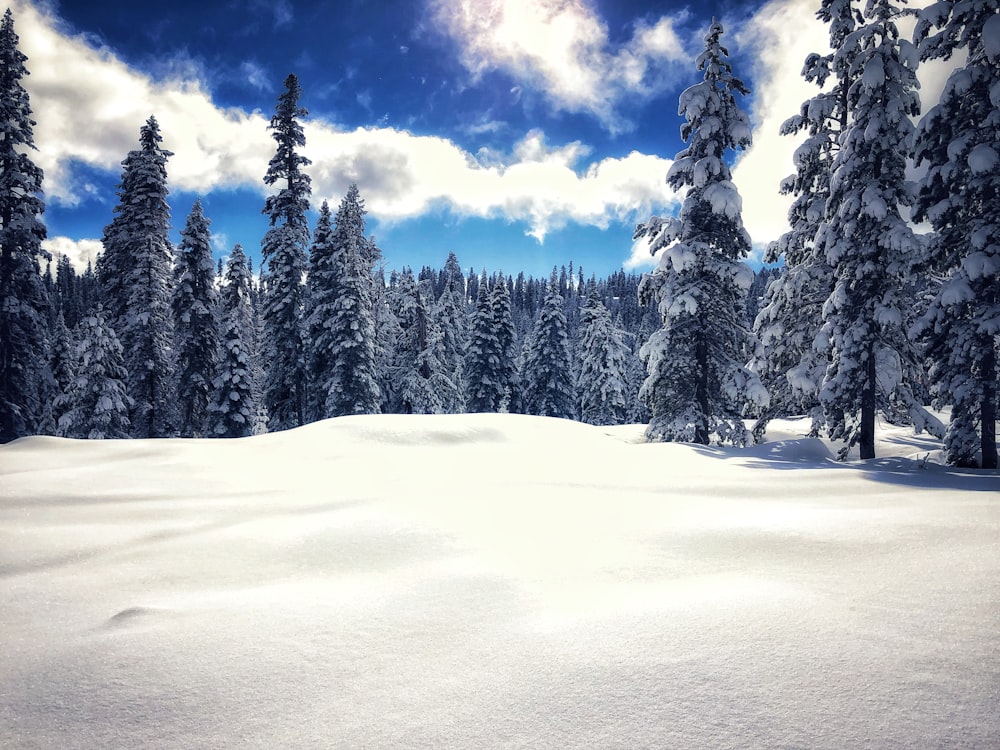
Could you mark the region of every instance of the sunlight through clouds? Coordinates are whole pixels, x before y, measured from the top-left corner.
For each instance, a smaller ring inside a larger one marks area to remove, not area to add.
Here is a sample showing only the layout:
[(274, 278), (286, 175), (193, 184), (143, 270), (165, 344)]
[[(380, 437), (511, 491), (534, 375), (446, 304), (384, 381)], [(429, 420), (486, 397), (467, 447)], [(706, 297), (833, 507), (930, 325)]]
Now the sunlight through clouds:
[[(579, 142), (549, 146), (542, 131), (530, 130), (508, 155), (492, 153), (483, 162), (448, 139), (382, 126), (343, 131), (320, 119), (304, 120), (316, 204), (324, 197), (336, 203), (353, 181), (362, 188), (370, 211), (386, 222), (415, 217), (445, 209), (457, 215), (494, 218), (526, 223), (526, 233), (542, 242), (547, 233), (572, 222), (604, 228), (614, 219), (638, 220), (653, 208), (672, 205), (673, 196), (663, 181), (670, 161), (638, 153), (586, 163), (591, 148)], [(69, 205), (79, 201), (86, 187), (73, 175), (75, 163), (116, 173), (129, 150), (136, 148), (139, 127), (153, 113), (160, 123), (165, 147), (174, 153), (168, 165), (170, 188), (205, 194), (217, 189), (250, 188), (265, 192), (262, 179), (274, 149), (265, 114), (217, 107), (201, 80), (154, 80), (130, 68), (107, 49), (95, 49), (84, 37), (67, 37), (32, 4), (17, 5), (19, 27), (32, 74), (27, 81), (36, 120), (37, 162), (45, 169), (47, 199)]]
[(541, 90), (556, 110), (592, 114), (610, 133), (626, 132), (634, 127), (617, 108), (621, 100), (636, 96), (647, 97), (661, 92), (668, 81), (668, 67), (689, 57), (669, 17), (662, 17), (656, 23), (638, 22), (630, 41), (618, 50), (613, 50), (606, 24), (582, 0), (504, 0), (489, 4), (455, 0), (431, 0), (435, 21), (460, 47), (459, 54), (464, 66), (477, 77), (492, 69), (504, 70), (520, 82)]

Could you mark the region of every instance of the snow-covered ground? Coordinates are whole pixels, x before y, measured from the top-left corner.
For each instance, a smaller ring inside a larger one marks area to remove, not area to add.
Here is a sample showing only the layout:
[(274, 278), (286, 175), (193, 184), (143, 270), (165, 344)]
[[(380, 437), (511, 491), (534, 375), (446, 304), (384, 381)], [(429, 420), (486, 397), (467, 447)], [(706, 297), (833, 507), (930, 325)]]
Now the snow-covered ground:
[(565, 421), (506, 415), (342, 418), (283, 433), (239, 440), (79, 441), (32, 437), (0, 448), (0, 748), (998, 748), (1000, 738), (1000, 475), (941, 468), (932, 440), (883, 427), (877, 461), (838, 465), (822, 441), (801, 438), (804, 423), (777, 423), (767, 445), (743, 450), (641, 443), (641, 427), (597, 428)]

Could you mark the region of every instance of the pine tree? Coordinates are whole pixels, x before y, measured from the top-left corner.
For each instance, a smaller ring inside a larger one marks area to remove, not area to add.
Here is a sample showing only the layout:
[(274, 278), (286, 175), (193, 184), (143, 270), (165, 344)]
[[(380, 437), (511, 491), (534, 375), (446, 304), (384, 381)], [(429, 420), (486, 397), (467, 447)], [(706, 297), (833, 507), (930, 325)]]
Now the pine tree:
[(44, 210), (41, 194), (43, 173), (32, 161), (27, 151), (34, 149), (32, 110), (21, 79), (29, 74), (24, 65), (27, 58), (18, 49), (19, 38), (14, 30), (12, 14), (8, 8), (0, 25), (0, 106), (4, 110), (0, 122), (0, 444), (30, 434), (35, 430), (42, 411), (39, 392), (44, 364), (39, 358), (46, 348), (46, 322), (47, 300), (41, 276), (41, 261), (50, 256), (40, 247), (46, 231), (39, 217)]
[(923, 266), (944, 279), (917, 331), (928, 338), (932, 380), (937, 406), (951, 405), (951, 420), (944, 438), (947, 461), (958, 466), (997, 468), (996, 426), (998, 403), (998, 356), (1000, 352), (1000, 97), (1000, 17), (996, 0), (953, 0), (934, 4), (923, 10), (915, 34), (922, 59), (948, 58), (961, 49), (966, 53), (966, 64), (952, 72), (939, 102), (920, 122), (916, 136), (915, 158), (918, 165), (927, 164), (915, 207), (914, 219), (929, 221), (936, 231)]
[[(785, 259), (780, 274), (767, 285), (762, 308), (753, 324), (764, 351), (753, 363), (770, 395), (770, 404), (753, 427), (756, 440), (762, 440), (769, 420), (775, 416), (809, 414), (812, 419), (811, 435), (818, 435), (824, 421), (818, 394), (829, 361), (824, 346), (815, 346), (822, 326), (822, 309), (833, 290), (834, 276), (823, 248), (814, 242), (820, 226), (825, 221), (832, 165), (849, 120), (848, 93), (856, 76), (844, 56), (809, 54), (801, 75), (824, 90), (802, 103), (799, 113), (782, 123), (781, 135), (807, 135), (794, 154), (796, 173), (782, 181), (780, 192), (796, 196), (788, 212), (791, 229), (768, 248), (764, 260), (770, 264)], [(829, 26), (830, 49), (839, 50), (858, 24), (851, 0), (823, 0), (816, 16)]]
[(516, 333), (513, 322), (510, 292), (504, 276), (500, 271), (496, 283), (491, 287), (490, 303), (493, 319), (493, 325), (496, 338), (496, 370), (498, 387), (501, 395), (500, 409), (504, 410), (514, 406), (518, 396), (517, 389), (518, 371), (516, 359)]
[(304, 424), (308, 397), (307, 390), (304, 305), (309, 229), (306, 215), (311, 191), (311, 178), (301, 170), (312, 162), (297, 151), (305, 145), (304, 131), (298, 119), (308, 112), (298, 104), (301, 92), (297, 78), (290, 74), (285, 81), (285, 92), (280, 96), (270, 125), (277, 147), (264, 179), (267, 186), (282, 185), (277, 193), (267, 197), (263, 211), (268, 216), (270, 227), (262, 242), (262, 257), (267, 266), (263, 279), (265, 286), (262, 308), (265, 356), (268, 366), (264, 397), (270, 417), (270, 430), (282, 430)]
[(49, 365), (52, 381), (52, 390), (46, 409), (46, 422), (49, 427), (46, 434), (61, 434), (58, 427), (61, 419), (72, 407), (73, 386), (76, 378), (75, 369), (76, 352), (63, 314), (60, 309), (51, 337), (51, 348)]
[(504, 399), (504, 380), (502, 375), (494, 312), (489, 288), (484, 270), (482, 279), (478, 281), (475, 312), (473, 316), (471, 340), (466, 356), (467, 396), (467, 408), (472, 412), (499, 412)]
[(328, 312), (323, 317), (329, 338), (329, 370), (322, 390), (325, 394), (325, 413), (329, 416), (379, 413), (380, 397), (376, 367), (376, 335), (374, 278), (372, 265), (378, 254), (374, 241), (365, 237), (365, 207), (357, 186), (352, 184), (342, 200), (334, 219), (331, 272), (336, 285), (329, 299)]
[(178, 382), (177, 397), (179, 415), (177, 427), (181, 437), (199, 436), (207, 430), (206, 419), (215, 376), (219, 337), (216, 318), (217, 298), (214, 282), (214, 268), (209, 230), (210, 222), (204, 215), (200, 199), (195, 202), (182, 234), (174, 270), (173, 309)]
[(461, 322), (466, 318), (458, 306), (460, 297), (454, 292), (454, 282), (449, 280), (444, 291), (433, 308), (433, 323), (438, 332), (436, 357), (440, 361), (443, 373), (447, 374), (448, 388), (441, 394), (443, 413), (461, 413), (465, 411), (465, 395), (466, 389), (464, 369), (465, 350), (463, 344), (466, 333)]
[(98, 275), (105, 315), (120, 341), (129, 364), (127, 386), (133, 410), (130, 417), (134, 438), (161, 437), (172, 434), (175, 398), (172, 364), (171, 276), (173, 257), (168, 237), (169, 215), (166, 163), (172, 153), (161, 146), (162, 140), (156, 118), (151, 116), (140, 129), (140, 148), (129, 153), (123, 163), (122, 178), (117, 191), (119, 199), (112, 222), (104, 229), (104, 251), (98, 261)]
[(440, 336), (424, 302), (427, 295), (433, 296), (433, 291), (426, 282), (416, 283), (411, 272), (407, 270), (399, 278), (397, 296), (399, 308), (397, 314), (401, 330), (396, 350), (397, 377), (400, 383), (398, 398), (401, 412), (406, 413), (429, 414), (441, 413), (445, 410), (443, 394), (451, 392), (453, 388), (438, 357), (438, 343)]
[(102, 254), (98, 257), (96, 271), (100, 288), (100, 300), (104, 307), (105, 316), (121, 338), (124, 333), (125, 320), (133, 290), (130, 284), (131, 274), (138, 257), (144, 253), (150, 237), (167, 251), (167, 274), (172, 263), (167, 238), (169, 229), (170, 213), (168, 199), (166, 163), (173, 153), (163, 148), (157, 119), (152, 115), (140, 129), (140, 148), (130, 151), (123, 161), (122, 177), (117, 189), (118, 200), (112, 221), (104, 230)]
[(580, 349), (580, 368), (579, 385), (580, 417), (582, 421), (597, 425), (620, 424), (625, 421), (627, 414), (627, 381), (629, 361), (631, 352), (624, 342), (622, 332), (614, 325), (608, 310), (601, 302), (595, 290), (590, 294), (581, 314), (582, 335)]
[(102, 307), (98, 305), (93, 314), (86, 317), (80, 323), (75, 381), (72, 390), (73, 407), (59, 419), (60, 434), (70, 437), (93, 439), (116, 439), (128, 437), (130, 430), (129, 415), (131, 400), (126, 392), (125, 382), (127, 375), (123, 362), (123, 348), (110, 324), (106, 321)]
[(225, 266), (225, 282), (220, 291), (220, 301), (222, 340), (217, 372), (213, 381), (214, 390), (209, 410), (210, 433), (218, 437), (235, 438), (253, 434), (255, 417), (257, 413), (252, 361), (253, 315), (251, 297), (252, 278), (242, 246), (237, 244), (233, 249)]
[(310, 384), (309, 417), (311, 421), (327, 418), (326, 405), (336, 342), (331, 326), (337, 298), (338, 282), (332, 220), (328, 202), (322, 201), (309, 255), (307, 337), (309, 349), (308, 362), (308, 379)]
[(553, 272), (543, 304), (531, 338), (526, 349), (523, 376), (524, 381), (523, 402), (524, 411), (529, 414), (572, 419), (575, 415), (574, 398), (567, 326), (558, 278)]
[(862, 459), (875, 457), (875, 414), (880, 405), (902, 404), (916, 420), (924, 420), (903, 377), (914, 353), (903, 331), (904, 309), (911, 302), (901, 293), (920, 245), (900, 211), (913, 202), (905, 179), (906, 159), (914, 128), (910, 118), (920, 113), (916, 79), (917, 55), (912, 45), (900, 38), (895, 22), (900, 10), (887, 0), (868, 0), (864, 16), (866, 23), (858, 28), (835, 53), (835, 64), (852, 71), (857, 78), (847, 93), (847, 108), (852, 115), (833, 163), (826, 223), (820, 227), (816, 240), (835, 272), (835, 286), (823, 309), (825, 335), (830, 347), (830, 361), (820, 393), (832, 439), (844, 440), (841, 459), (857, 444)]
[(750, 251), (750, 240), (741, 222), (741, 201), (724, 158), (728, 151), (746, 148), (751, 141), (747, 115), (736, 106), (734, 93), (747, 94), (749, 90), (732, 73), (726, 48), (720, 43), (723, 27), (714, 21), (696, 63), (705, 80), (681, 93), (679, 110), (687, 119), (680, 132), (688, 147), (678, 153), (666, 179), (674, 190), (688, 189), (678, 218), (654, 218), (637, 228), (635, 238), (648, 237), (652, 253), (661, 252), (658, 267), (644, 277), (639, 291), (644, 302), (656, 300), (663, 325), (643, 346), (648, 375), (641, 392), (653, 415), (646, 434), (650, 440), (681, 440), (708, 444), (713, 433), (721, 443), (746, 444), (748, 435), (742, 419), (745, 404), (765, 405), (768, 397), (757, 376), (744, 365), (754, 342), (746, 323), (745, 296), (753, 275), (742, 260)]
[(122, 344), (126, 360), (129, 364), (127, 385), (129, 395), (133, 403), (130, 415), (133, 437), (140, 438), (168, 437), (174, 433), (176, 416), (176, 392), (173, 374), (172, 333), (170, 305), (170, 248), (165, 238), (150, 235), (146, 238), (144, 251), (135, 257), (135, 265), (129, 275), (129, 283), (132, 291), (123, 325)]

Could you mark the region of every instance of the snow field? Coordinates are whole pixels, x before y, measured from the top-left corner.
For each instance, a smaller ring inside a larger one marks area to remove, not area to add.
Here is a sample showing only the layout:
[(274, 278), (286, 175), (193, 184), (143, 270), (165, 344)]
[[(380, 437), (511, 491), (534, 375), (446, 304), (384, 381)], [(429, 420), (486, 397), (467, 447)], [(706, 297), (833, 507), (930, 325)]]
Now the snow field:
[(0, 448), (0, 746), (17, 748), (372, 747), (715, 748), (994, 747), (1000, 744), (998, 629), (1000, 617), (1000, 478), (994, 473), (948, 470), (934, 464), (934, 441), (883, 426), (878, 461), (838, 465), (823, 441), (801, 438), (805, 422), (774, 422), (768, 444), (743, 450), (642, 443), (642, 426), (599, 428), (561, 420), (505, 415), (343, 417), (281, 433), (237, 440), (77, 441), (32, 437)]

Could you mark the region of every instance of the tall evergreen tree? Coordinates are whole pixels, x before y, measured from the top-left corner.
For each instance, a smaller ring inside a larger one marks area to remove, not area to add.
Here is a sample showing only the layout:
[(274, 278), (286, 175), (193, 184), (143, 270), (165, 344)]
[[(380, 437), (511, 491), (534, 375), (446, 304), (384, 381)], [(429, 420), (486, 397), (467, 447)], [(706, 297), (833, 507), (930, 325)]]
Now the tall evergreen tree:
[[(830, 53), (823, 55), (812, 53), (806, 58), (801, 76), (823, 90), (803, 103), (798, 114), (781, 124), (782, 135), (805, 133), (805, 139), (794, 154), (796, 173), (781, 182), (781, 193), (796, 196), (788, 212), (791, 229), (768, 247), (764, 260), (770, 264), (785, 259), (780, 274), (767, 285), (762, 308), (753, 325), (762, 345), (762, 354), (753, 363), (770, 395), (770, 403), (753, 428), (756, 440), (762, 440), (769, 419), (794, 413), (809, 414), (812, 419), (811, 435), (816, 436), (825, 422), (818, 394), (829, 360), (824, 346), (815, 346), (822, 326), (822, 310), (833, 289), (834, 277), (823, 247), (814, 242), (820, 226), (825, 221), (833, 162), (849, 120), (848, 93), (857, 75), (845, 57)], [(852, 0), (822, 0), (817, 17), (829, 26), (830, 50), (840, 49), (858, 24)]]
[(167, 162), (173, 153), (163, 148), (158, 122), (152, 115), (140, 129), (140, 148), (130, 151), (123, 161), (122, 177), (117, 189), (118, 200), (111, 223), (105, 228), (102, 242), (104, 251), (98, 256), (96, 271), (100, 289), (100, 300), (109, 323), (115, 327), (119, 337), (123, 338), (126, 319), (133, 290), (130, 284), (132, 272), (139, 256), (145, 253), (149, 238), (166, 253), (166, 273), (169, 274), (172, 263), (167, 237), (169, 229), (170, 213), (167, 197)]
[(130, 415), (133, 437), (142, 438), (166, 437), (174, 434), (177, 410), (175, 381), (173, 374), (172, 329), (170, 306), (170, 249), (165, 239), (150, 235), (134, 260), (135, 264), (129, 275), (129, 283), (132, 290), (123, 326), (122, 343), (128, 367), (128, 393), (133, 403)]
[(631, 352), (624, 342), (622, 332), (614, 325), (609, 312), (593, 290), (581, 314), (582, 336), (580, 351), (579, 399), (581, 420), (594, 425), (623, 424), (627, 415), (627, 385), (628, 369)]
[(177, 375), (178, 431), (182, 437), (198, 436), (205, 432), (209, 401), (212, 394), (219, 340), (216, 316), (217, 302), (209, 226), (210, 222), (204, 215), (200, 199), (195, 202), (181, 236), (174, 272), (173, 298), (172, 302), (175, 337)]
[(467, 397), (467, 408), (472, 412), (496, 412), (501, 410), (505, 395), (505, 386), (501, 368), (493, 305), (485, 271), (477, 284), (477, 293), (475, 310), (473, 316), (470, 344), (466, 355)]
[(72, 408), (72, 394), (76, 377), (75, 370), (76, 351), (62, 311), (60, 309), (51, 337), (49, 368), (51, 375), (51, 390), (46, 408), (46, 434), (61, 434), (58, 427), (61, 417)]
[(960, 50), (966, 53), (966, 63), (951, 74), (938, 105), (931, 109), (918, 125), (915, 153), (917, 164), (927, 164), (915, 207), (915, 219), (929, 221), (937, 232), (931, 239), (924, 267), (944, 280), (917, 330), (928, 338), (932, 380), (938, 406), (951, 405), (951, 419), (944, 439), (947, 462), (960, 466), (997, 467), (996, 424), (998, 413), (998, 357), (1000, 353), (1000, 86), (1000, 17), (996, 0), (951, 0), (934, 4), (923, 10), (915, 32), (922, 59), (948, 58)]
[(172, 433), (175, 398), (172, 363), (171, 277), (173, 258), (168, 236), (170, 215), (169, 211), (166, 164), (172, 153), (161, 146), (162, 140), (156, 118), (151, 116), (140, 129), (140, 148), (130, 152), (123, 162), (122, 178), (118, 188), (119, 203), (114, 210), (114, 217), (104, 232), (104, 252), (99, 259), (101, 294), (109, 324), (115, 328), (129, 366), (127, 386), (133, 409), (130, 418), (134, 438), (163, 437)]
[(406, 271), (400, 276), (397, 296), (399, 303), (398, 318), (401, 330), (396, 352), (397, 375), (400, 385), (398, 397), (402, 413), (434, 414), (444, 412), (445, 394), (450, 395), (453, 387), (439, 358), (439, 333), (425, 303), (426, 296), (433, 297), (433, 290), (426, 281), (417, 284), (411, 272)]
[(334, 333), (331, 328), (339, 285), (336, 252), (331, 212), (327, 201), (322, 201), (309, 255), (308, 292), (308, 371), (310, 387), (309, 417), (311, 421), (327, 418), (326, 405), (334, 355), (337, 345)]
[(524, 388), (522, 396), (524, 411), (530, 414), (563, 418), (574, 418), (575, 410), (567, 325), (558, 278), (553, 271), (544, 302), (526, 351), (523, 372)]
[(714, 21), (696, 65), (704, 74), (704, 80), (681, 93), (679, 111), (687, 119), (680, 132), (688, 147), (678, 153), (666, 179), (674, 190), (688, 189), (678, 218), (654, 218), (637, 228), (635, 238), (648, 237), (652, 253), (661, 252), (657, 269), (644, 277), (639, 291), (643, 301), (656, 300), (663, 324), (642, 349), (649, 373), (641, 391), (653, 415), (646, 434), (650, 440), (681, 440), (707, 444), (714, 433), (720, 441), (743, 446), (749, 437), (742, 419), (746, 403), (765, 405), (768, 398), (756, 374), (745, 367), (754, 340), (747, 327), (745, 297), (753, 275), (742, 261), (750, 251), (750, 240), (741, 222), (741, 201), (725, 160), (726, 152), (745, 148), (751, 143), (748, 116), (736, 105), (735, 93), (748, 94), (746, 86), (733, 76), (726, 48), (720, 43), (723, 27)]
[(59, 420), (59, 432), (68, 437), (95, 439), (115, 439), (128, 437), (130, 432), (129, 413), (131, 406), (125, 383), (127, 375), (123, 360), (123, 349), (113, 329), (104, 317), (103, 309), (99, 304), (96, 310), (81, 321), (78, 336), (78, 350), (75, 368), (76, 374), (71, 396), (73, 405)]
[(218, 437), (236, 438), (252, 434), (257, 410), (252, 360), (253, 316), (251, 297), (252, 279), (242, 246), (237, 244), (233, 249), (224, 268), (225, 281), (220, 291), (220, 305), (222, 340), (217, 372), (213, 381), (214, 390), (209, 410), (210, 433)]
[(375, 242), (364, 236), (366, 212), (357, 185), (352, 184), (341, 202), (334, 220), (331, 273), (336, 285), (329, 301), (329, 313), (324, 317), (330, 343), (328, 353), (330, 365), (322, 390), (325, 394), (325, 413), (329, 416), (379, 413), (380, 397), (376, 367), (376, 335), (374, 275), (372, 265), (377, 257)]
[(268, 366), (264, 397), (270, 417), (269, 427), (273, 430), (286, 429), (304, 424), (308, 397), (307, 389), (304, 308), (305, 287), (304, 281), (310, 232), (306, 215), (311, 191), (311, 179), (302, 169), (312, 162), (297, 151), (305, 145), (305, 135), (299, 119), (308, 113), (299, 103), (301, 88), (296, 77), (290, 74), (284, 81), (285, 89), (279, 99), (269, 127), (278, 146), (263, 180), (267, 186), (281, 185), (277, 193), (268, 196), (263, 211), (268, 217), (270, 226), (262, 242), (262, 257), (267, 266), (263, 279), (265, 287), (262, 308), (265, 356)]
[(921, 426), (924, 416), (915, 403), (904, 376), (913, 354), (903, 329), (905, 309), (911, 302), (901, 294), (921, 245), (900, 212), (913, 201), (905, 177), (906, 159), (914, 128), (910, 118), (919, 113), (916, 73), (917, 52), (909, 42), (900, 38), (895, 21), (901, 11), (888, 0), (867, 0), (863, 23), (835, 53), (835, 66), (843, 66), (857, 77), (847, 94), (847, 107), (852, 115), (833, 163), (826, 223), (820, 227), (816, 240), (835, 272), (835, 286), (824, 307), (824, 331), (830, 347), (830, 361), (820, 394), (832, 438), (844, 441), (841, 459), (857, 444), (862, 459), (875, 457), (875, 415), (880, 405), (901, 404)]
[(41, 196), (43, 173), (32, 161), (28, 152), (34, 148), (32, 110), (21, 80), (29, 74), (24, 64), (27, 59), (19, 50), (11, 12), (7, 10), (0, 25), (0, 107), (4, 111), (0, 121), (0, 444), (33, 433), (42, 410), (39, 397), (44, 364), (41, 359), (46, 348), (46, 321), (47, 301), (41, 275), (41, 261), (49, 257), (40, 245), (46, 230), (40, 219), (44, 206)]
[(498, 275), (497, 282), (491, 287), (490, 302), (496, 339), (496, 371), (501, 401), (501, 408), (511, 408), (517, 400), (518, 395), (517, 391), (518, 371), (516, 357), (516, 334), (512, 314), (511, 296), (502, 270)]

